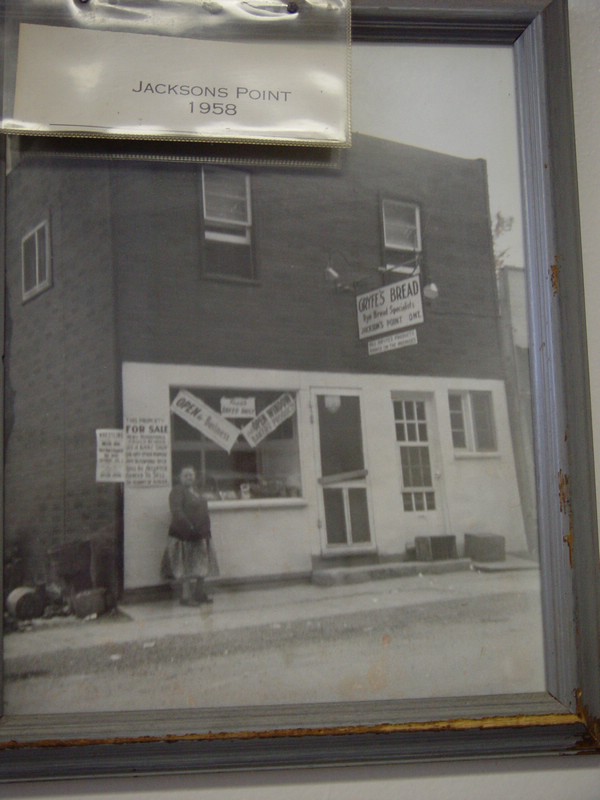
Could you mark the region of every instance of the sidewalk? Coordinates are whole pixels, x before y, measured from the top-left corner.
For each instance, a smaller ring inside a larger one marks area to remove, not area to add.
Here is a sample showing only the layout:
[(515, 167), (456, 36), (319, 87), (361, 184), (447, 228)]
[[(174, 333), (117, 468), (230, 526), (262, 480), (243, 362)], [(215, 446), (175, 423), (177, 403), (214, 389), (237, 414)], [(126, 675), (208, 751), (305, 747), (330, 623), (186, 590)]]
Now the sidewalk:
[(299, 621), (318, 620), (329, 617), (379, 609), (390, 609), (478, 597), (525, 592), (539, 595), (539, 572), (531, 562), (506, 563), (503, 570), (484, 572), (471, 570), (438, 574), (426, 574), (327, 587), (304, 584), (214, 592), (214, 604), (190, 608), (180, 606), (174, 599), (123, 605), (116, 613), (89, 620), (59, 617), (47, 620), (34, 620), (28, 630), (8, 634), (4, 640), (4, 658), (9, 659), (101, 645), (116, 645), (133, 641), (151, 649), (163, 636), (176, 634), (189, 635), (266, 626), (276, 628)]

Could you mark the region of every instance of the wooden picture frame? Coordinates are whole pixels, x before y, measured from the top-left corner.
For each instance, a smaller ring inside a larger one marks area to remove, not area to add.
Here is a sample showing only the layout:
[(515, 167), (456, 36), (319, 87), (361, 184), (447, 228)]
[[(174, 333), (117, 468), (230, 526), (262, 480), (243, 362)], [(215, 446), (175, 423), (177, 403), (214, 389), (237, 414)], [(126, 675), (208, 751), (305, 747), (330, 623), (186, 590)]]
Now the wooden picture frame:
[(415, 0), (409, 3), (398, 0), (383, 7), (378, 1), (354, 3), (352, 33), (354, 42), (500, 45), (514, 49), (521, 151), (526, 260), (532, 266), (529, 290), (534, 416), (546, 674), (546, 692), (476, 697), (292, 705), (78, 714), (5, 715), (0, 724), (0, 781), (334, 765), (358, 765), (466, 758), (597, 752), (600, 745), (600, 585), (580, 247), (569, 66), (567, 0)]

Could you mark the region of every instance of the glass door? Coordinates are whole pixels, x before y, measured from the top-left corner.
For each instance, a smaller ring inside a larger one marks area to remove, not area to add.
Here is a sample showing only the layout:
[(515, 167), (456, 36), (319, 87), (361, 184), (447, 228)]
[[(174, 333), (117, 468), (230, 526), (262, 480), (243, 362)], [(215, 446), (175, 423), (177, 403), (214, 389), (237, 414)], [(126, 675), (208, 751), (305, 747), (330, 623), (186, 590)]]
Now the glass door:
[(431, 422), (426, 398), (396, 396), (393, 401), (396, 440), (398, 444), (400, 459), (401, 478), (400, 485), (404, 513), (425, 516), (431, 523), (433, 532), (444, 529), (441, 498), (439, 497), (442, 477), (441, 472), (435, 470), (432, 449)]

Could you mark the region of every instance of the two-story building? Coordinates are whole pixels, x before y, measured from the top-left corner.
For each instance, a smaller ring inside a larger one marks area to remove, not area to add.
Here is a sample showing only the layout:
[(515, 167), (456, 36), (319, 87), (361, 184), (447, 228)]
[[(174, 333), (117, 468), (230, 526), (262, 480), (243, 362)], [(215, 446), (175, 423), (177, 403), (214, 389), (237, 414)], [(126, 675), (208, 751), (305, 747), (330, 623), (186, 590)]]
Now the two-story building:
[[(6, 519), (8, 539), (24, 541), (33, 571), (50, 545), (109, 529), (119, 543), (126, 591), (158, 585), (169, 520), (168, 495), (182, 465), (194, 465), (209, 499), (215, 545), (223, 579), (309, 576), (315, 563), (338, 563), (338, 558), (402, 559), (418, 535), (454, 534), (461, 548), (465, 532), (502, 534), (510, 551), (527, 549), (503, 374), (485, 162), (458, 158), (357, 134), (338, 167), (223, 165), (133, 160), (74, 159), (25, 154), (8, 174), (7, 276)], [(157, 431), (156, 470), (149, 478), (130, 477), (121, 484), (96, 480), (96, 430), (150, 425)]]

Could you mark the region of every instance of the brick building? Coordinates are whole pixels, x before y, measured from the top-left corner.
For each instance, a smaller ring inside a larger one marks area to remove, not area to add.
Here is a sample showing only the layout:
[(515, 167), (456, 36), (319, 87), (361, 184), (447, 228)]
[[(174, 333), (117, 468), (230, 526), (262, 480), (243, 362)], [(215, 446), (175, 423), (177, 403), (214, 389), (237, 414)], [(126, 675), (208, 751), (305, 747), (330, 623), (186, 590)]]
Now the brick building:
[[(216, 546), (223, 578), (308, 575), (315, 564), (341, 557), (402, 558), (418, 535), (452, 533), (461, 545), (465, 532), (500, 533), (514, 551), (526, 548), (505, 394), (485, 165), (357, 134), (339, 169), (252, 167), (23, 157), (8, 174), (6, 519), (8, 538), (24, 540), (33, 565), (51, 544), (109, 529), (120, 543), (126, 590), (156, 585), (167, 531), (169, 487), (183, 464), (194, 463), (209, 497)], [(113, 484), (96, 481), (96, 430), (151, 419), (168, 430), (168, 476), (162, 485)], [(248, 428), (224, 447), (216, 435), (201, 431), (173, 409), (182, 392), (211, 413), (224, 430)], [(415, 313), (412, 321), (371, 330), (359, 308), (388, 309), (369, 319), (386, 326), (394, 293)], [(252, 434), (267, 413), (275, 417), (273, 429)]]

